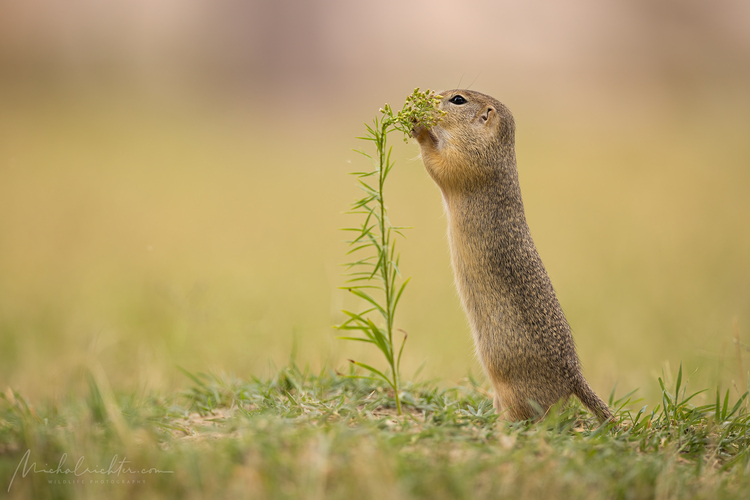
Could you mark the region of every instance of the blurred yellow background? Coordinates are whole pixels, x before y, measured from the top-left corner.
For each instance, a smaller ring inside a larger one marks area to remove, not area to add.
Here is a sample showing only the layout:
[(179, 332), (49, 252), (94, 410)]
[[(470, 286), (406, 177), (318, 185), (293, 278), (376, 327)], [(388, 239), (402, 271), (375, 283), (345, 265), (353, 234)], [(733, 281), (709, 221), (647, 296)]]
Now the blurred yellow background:
[[(244, 378), (266, 375), (295, 353), (299, 364), (344, 369), (347, 357), (380, 364), (374, 351), (335, 339), (331, 325), (342, 320), (340, 310), (350, 299), (337, 290), (346, 249), (339, 227), (352, 223), (342, 213), (359, 193), (348, 172), (368, 167), (351, 149), (382, 103), (399, 106), (414, 87), (441, 89), (467, 86), (501, 99), (515, 114), (520, 180), (531, 230), (572, 326), (587, 379), (605, 397), (617, 382), (619, 394), (638, 388), (647, 399), (657, 395), (655, 377), (683, 362), (694, 390), (718, 383), (742, 391), (750, 362), (750, 6), (738, 0), (711, 2), (639, 1), (604, 4), (590, 0), (560, 2), (419, 1), (145, 0), (122, 2), (32, 0), (0, 3), (0, 388), (11, 386), (32, 397), (60, 396), (77, 387), (87, 363), (101, 362), (113, 386), (139, 393), (185, 386), (188, 381), (177, 369), (230, 372)], [(392, 137), (397, 163), (389, 188), (389, 206), (394, 224), (414, 226), (402, 244), (402, 269), (411, 279), (397, 321), (410, 335), (403, 361), (407, 379), (425, 361), (421, 378), (438, 377), (450, 384), (479, 369), (452, 281), (440, 195), (423, 170), (416, 145)]]

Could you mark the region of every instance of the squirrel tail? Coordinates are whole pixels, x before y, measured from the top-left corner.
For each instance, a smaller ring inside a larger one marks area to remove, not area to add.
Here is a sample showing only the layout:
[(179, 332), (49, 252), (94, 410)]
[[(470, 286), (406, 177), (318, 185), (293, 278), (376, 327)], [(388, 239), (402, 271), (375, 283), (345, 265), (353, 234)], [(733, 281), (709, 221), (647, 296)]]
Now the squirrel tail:
[(601, 423), (610, 422), (614, 422), (614, 416), (607, 404), (602, 401), (589, 385), (583, 377), (580, 377), (579, 382), (572, 392), (591, 412), (595, 414), (598, 419)]

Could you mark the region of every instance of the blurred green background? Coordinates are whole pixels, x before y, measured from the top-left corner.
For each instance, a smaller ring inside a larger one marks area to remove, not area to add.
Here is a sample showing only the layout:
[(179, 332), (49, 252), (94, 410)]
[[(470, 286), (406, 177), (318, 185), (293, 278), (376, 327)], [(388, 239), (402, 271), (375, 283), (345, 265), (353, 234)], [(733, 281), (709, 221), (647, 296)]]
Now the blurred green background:
[[(175, 0), (120, 2), (34, 0), (0, 3), (0, 388), (11, 386), (29, 397), (56, 397), (80, 386), (86, 366), (100, 362), (114, 387), (141, 393), (183, 387), (187, 381), (177, 368), (265, 376), (294, 352), (300, 364), (345, 368), (347, 358), (380, 363), (374, 352), (336, 339), (331, 328), (350, 299), (337, 289), (346, 246), (339, 228), (351, 223), (342, 213), (359, 193), (348, 172), (368, 166), (351, 150), (383, 102), (399, 106), (414, 87), (439, 89), (467, 87), (498, 97), (515, 113), (520, 180), (531, 230), (573, 329), (587, 379), (604, 396), (617, 384), (620, 394), (638, 387), (646, 398), (657, 396), (655, 378), (683, 363), (693, 389), (715, 384), (743, 391), (750, 360), (750, 3), (730, 0), (706, 3), (663, 0), (603, 4), (590, 0), (566, 2), (403, 2)], [(402, 246), (402, 270), (413, 279), (403, 301), (398, 325), (410, 334), (403, 361), (407, 379), (424, 362), (422, 377), (439, 377), (449, 384), (480, 370), (453, 285), (439, 192), (424, 172), (416, 145), (393, 138), (397, 165), (389, 187), (391, 216), (396, 224), (414, 226)]]

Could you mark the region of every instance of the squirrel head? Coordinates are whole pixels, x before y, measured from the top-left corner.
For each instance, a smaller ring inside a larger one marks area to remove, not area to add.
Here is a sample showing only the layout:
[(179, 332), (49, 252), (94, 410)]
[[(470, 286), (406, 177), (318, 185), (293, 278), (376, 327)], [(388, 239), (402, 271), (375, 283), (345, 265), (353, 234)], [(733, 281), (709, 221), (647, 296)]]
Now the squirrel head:
[(419, 143), (424, 164), (428, 173), (444, 193), (470, 191), (502, 180), (508, 173), (507, 168), (515, 169), (514, 136), (515, 125), (512, 115), (504, 105), (492, 97), (470, 90), (457, 89), (440, 92), (441, 100), (438, 108), (445, 113), (438, 123), (429, 129), (421, 126), (415, 127), (411, 134)]

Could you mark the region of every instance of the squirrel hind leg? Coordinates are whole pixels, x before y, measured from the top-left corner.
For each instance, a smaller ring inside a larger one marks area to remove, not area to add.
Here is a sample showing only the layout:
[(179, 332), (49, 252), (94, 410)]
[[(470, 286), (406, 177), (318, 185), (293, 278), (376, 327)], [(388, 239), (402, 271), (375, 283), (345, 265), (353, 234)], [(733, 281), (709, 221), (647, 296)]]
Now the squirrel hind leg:
[(511, 394), (506, 391), (501, 396), (502, 389), (496, 385), (495, 388), (495, 393), (493, 401), (493, 406), (497, 414), (503, 419), (510, 421), (526, 420), (528, 418), (532, 418), (526, 416), (526, 409), (519, 406), (517, 401), (513, 399)]
[(538, 408), (534, 408), (529, 401), (512, 391), (506, 390), (504, 391), (496, 385), (495, 388), (495, 395), (493, 401), (493, 406), (496, 413), (506, 420), (510, 421), (537, 420), (543, 416), (539, 413)]
[(493, 406), (496, 413), (497, 414), (501, 416), (505, 409), (503, 406), (500, 398), (498, 393), (496, 392), (494, 396), (493, 402)]

